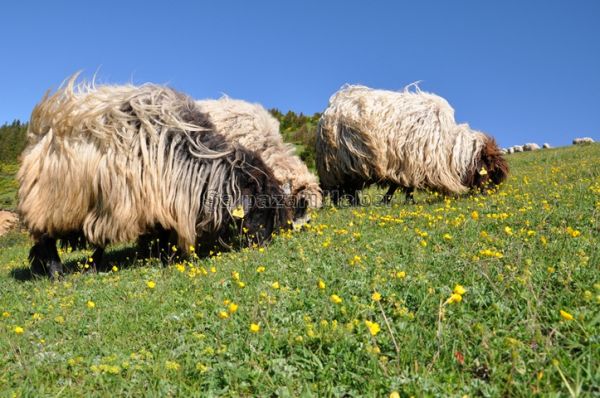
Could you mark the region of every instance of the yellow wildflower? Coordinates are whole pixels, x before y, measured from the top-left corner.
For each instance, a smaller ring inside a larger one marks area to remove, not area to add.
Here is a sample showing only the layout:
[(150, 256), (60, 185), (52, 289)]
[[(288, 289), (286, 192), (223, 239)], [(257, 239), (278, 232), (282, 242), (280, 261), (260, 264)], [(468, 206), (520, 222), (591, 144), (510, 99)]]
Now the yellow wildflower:
[(17, 325), (14, 329), (14, 332), (19, 335), (24, 333), (24, 329), (22, 327), (18, 326)]
[(478, 220), (479, 216), (478, 212), (474, 210), (471, 214), (471, 218), (474, 220)]
[(461, 285), (459, 284), (457, 284), (454, 288), (453, 292), (456, 294), (462, 295), (461, 296), (465, 294), (467, 290)]
[(228, 307), (228, 311), (232, 314), (236, 312), (238, 309), (238, 305), (234, 303), (230, 303)]
[(392, 391), (389, 396), (389, 398), (400, 398), (400, 393), (399, 395), (398, 391)]
[(153, 289), (156, 287), (156, 283), (154, 281), (150, 280), (151, 281), (147, 281), (146, 284), (148, 288)]
[(372, 322), (368, 320), (366, 320), (364, 321), (370, 333), (373, 336), (377, 335), (380, 331), (380, 327), (376, 322)]
[(166, 361), (165, 364), (166, 369), (170, 370), (177, 371), (181, 368), (181, 365), (178, 363), (174, 361)]
[(94, 306), (96, 306), (94, 302), (90, 300), (89, 302), (88, 300), (86, 304), (87, 308), (92, 309), (96, 307)]
[(334, 303), (335, 304), (339, 304), (343, 301), (342, 298), (335, 294), (332, 294), (330, 297), (330, 301)]
[(317, 285), (319, 289), (325, 289), (326, 287), (326, 285), (324, 281), (320, 279), (321, 280), (319, 280)]
[(371, 297), (373, 301), (379, 302), (380, 301), (382, 297), (380, 293), (378, 292), (374, 292)]
[(447, 299), (446, 304), (458, 303), (462, 301), (462, 297), (460, 294), (454, 293)]
[(396, 278), (400, 279), (404, 279), (406, 276), (406, 272), (404, 271), (398, 271), (396, 274)]
[(448, 240), (452, 240), (452, 236), (451, 235), (446, 233), (446, 234), (443, 235), (443, 239)]
[(260, 330), (260, 325), (255, 323), (251, 323), (249, 329), (252, 333), (258, 333)]
[(257, 273), (261, 273), (265, 271), (267, 269), (263, 266), (259, 266), (256, 270)]
[(229, 313), (225, 311), (220, 311), (218, 314), (219, 318), (224, 319), (228, 318), (229, 317)]
[(274, 289), (279, 289), (280, 287), (279, 283), (277, 282), (279, 281), (276, 281), (272, 283), (271, 286)]
[(8, 311), (4, 311), (2, 314), (2, 317), (6, 318), (10, 317), (10, 313)]
[(232, 211), (232, 215), (234, 218), (238, 218), (240, 219), (244, 218), (245, 214), (243, 207), (240, 205)]
[(118, 272), (119, 269), (116, 265), (112, 267), (112, 271), (114, 272)]
[(574, 319), (573, 315), (565, 311), (561, 310), (560, 311), (560, 316), (565, 320), (570, 321)]

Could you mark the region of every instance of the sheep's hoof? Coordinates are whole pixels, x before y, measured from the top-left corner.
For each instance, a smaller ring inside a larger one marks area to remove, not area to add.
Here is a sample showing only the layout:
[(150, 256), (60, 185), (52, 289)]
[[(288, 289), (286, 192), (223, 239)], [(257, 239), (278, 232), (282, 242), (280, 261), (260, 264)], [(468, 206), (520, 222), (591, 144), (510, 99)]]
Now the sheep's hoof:
[(49, 278), (52, 280), (57, 280), (61, 279), (63, 274), (64, 274), (63, 267), (62, 263), (57, 261), (49, 261), (47, 269)]

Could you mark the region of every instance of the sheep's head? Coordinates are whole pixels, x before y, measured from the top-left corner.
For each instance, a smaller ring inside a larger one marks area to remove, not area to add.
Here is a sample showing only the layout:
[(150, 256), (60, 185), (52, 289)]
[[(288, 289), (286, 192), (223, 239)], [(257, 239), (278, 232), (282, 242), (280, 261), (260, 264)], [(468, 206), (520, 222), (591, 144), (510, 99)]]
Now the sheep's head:
[(261, 244), (269, 241), (273, 233), (280, 229), (287, 229), (291, 227), (292, 217), (292, 210), (286, 200), (286, 196), (280, 185), (279, 181), (275, 178), (272, 172), (254, 152), (241, 150), (244, 159), (242, 163), (236, 167), (237, 180), (241, 194), (241, 202), (232, 211), (232, 216), (237, 227), (241, 229), (243, 237), (247, 239), (250, 244), (255, 243)]
[(498, 185), (507, 179), (509, 171), (508, 164), (504, 158), (500, 149), (492, 137), (486, 136), (485, 143), (468, 173), (465, 179), (465, 185), (482, 190), (487, 186), (491, 184)]

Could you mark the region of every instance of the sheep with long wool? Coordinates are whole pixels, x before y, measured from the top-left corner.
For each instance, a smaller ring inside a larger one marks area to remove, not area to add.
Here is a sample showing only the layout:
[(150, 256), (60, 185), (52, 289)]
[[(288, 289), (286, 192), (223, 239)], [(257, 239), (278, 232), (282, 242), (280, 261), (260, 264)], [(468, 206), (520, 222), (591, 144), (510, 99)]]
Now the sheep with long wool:
[(302, 160), (297, 156), (293, 145), (284, 143), (279, 127), (279, 123), (262, 105), (224, 97), (217, 100), (208, 99), (196, 101), (201, 111), (207, 113), (216, 130), (232, 143), (238, 143), (259, 154), (267, 166), (271, 168), (275, 176), (281, 183), (283, 188), (291, 194), (290, 198), (295, 211), (294, 218), (296, 224), (308, 220), (307, 208), (320, 208), (322, 204), (322, 193), (315, 175), (310, 172)]
[(384, 202), (390, 201), (396, 189), (400, 187), (411, 197), (413, 190), (426, 188), (446, 194), (461, 194), (474, 187), (483, 187), (489, 182), (499, 184), (507, 178), (508, 166), (493, 138), (480, 132), (472, 130), (467, 124), (456, 124), (454, 117), (454, 110), (444, 98), (417, 89), (397, 92), (350, 85), (342, 88), (331, 97), (317, 127), (317, 168), (322, 187), (335, 203), (343, 196), (350, 196), (357, 205), (359, 190), (373, 183), (390, 187), (384, 198)]
[(291, 220), (291, 209), (281, 206), (282, 190), (272, 173), (256, 153), (229, 142), (215, 131), (207, 116), (199, 110), (192, 99), (169, 88), (156, 85), (97, 86), (83, 83), (75, 86), (76, 75), (65, 86), (52, 95), (45, 97), (33, 110), (19, 172), (18, 210), (24, 223), (30, 230), (36, 242), (30, 252), (32, 271), (54, 275), (63, 271), (55, 241), (81, 234), (90, 243), (98, 248), (93, 257), (101, 257), (103, 248), (110, 243), (127, 242), (157, 230), (170, 231), (181, 248), (185, 250), (198, 243), (209, 244), (243, 235), (253, 242), (266, 241), (275, 230), (287, 226)]

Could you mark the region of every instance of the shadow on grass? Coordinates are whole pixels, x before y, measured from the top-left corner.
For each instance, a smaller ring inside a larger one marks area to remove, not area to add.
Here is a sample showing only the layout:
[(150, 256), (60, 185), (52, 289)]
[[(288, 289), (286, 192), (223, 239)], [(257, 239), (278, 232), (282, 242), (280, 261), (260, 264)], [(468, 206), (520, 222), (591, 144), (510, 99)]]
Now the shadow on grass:
[[(95, 271), (100, 272), (106, 272), (111, 270), (112, 266), (116, 265), (121, 269), (127, 269), (139, 264), (141, 259), (136, 247), (124, 247), (111, 250), (105, 253), (101, 262), (103, 264)], [(73, 274), (79, 272), (94, 272), (93, 268), (87, 270), (82, 266), (88, 262), (88, 256), (81, 256), (63, 262), (64, 275)], [(48, 276), (37, 275), (32, 273), (29, 267), (20, 267), (10, 270), (10, 276), (14, 279), (20, 281), (27, 281), (35, 279), (44, 279)], [(148, 261), (160, 264), (160, 260), (149, 257)]]

